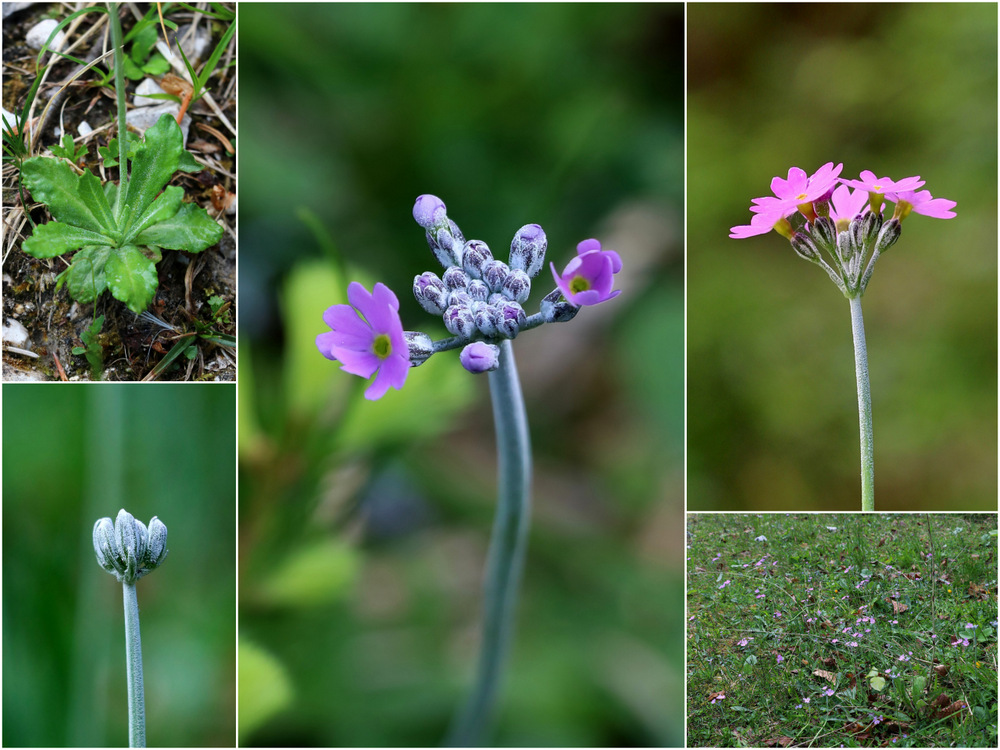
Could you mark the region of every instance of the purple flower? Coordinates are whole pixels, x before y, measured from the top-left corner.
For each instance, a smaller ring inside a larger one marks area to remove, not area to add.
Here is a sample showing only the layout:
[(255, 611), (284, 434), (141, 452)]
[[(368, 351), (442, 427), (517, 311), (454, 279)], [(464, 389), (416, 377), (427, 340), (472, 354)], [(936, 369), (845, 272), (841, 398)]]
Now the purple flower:
[(828, 192), (835, 186), (844, 164), (833, 165), (831, 161), (816, 171), (813, 175), (809, 176), (801, 169), (797, 167), (790, 168), (786, 180), (776, 176), (771, 182), (771, 188), (774, 195), (783, 200), (793, 201), (799, 205), (810, 203), (825, 197)]
[(750, 639), (744, 638), (739, 641), (737, 645), (741, 647), (744, 647), (748, 645)]
[(617, 252), (601, 250), (601, 243), (595, 239), (587, 239), (577, 245), (578, 255), (569, 262), (561, 276), (557, 273), (554, 264), (550, 264), (556, 283), (566, 300), (575, 305), (593, 305), (610, 299), (618, 295), (621, 290), (611, 290), (614, 283), (614, 276), (622, 269), (622, 261)]
[(463, 367), (470, 372), (477, 374), (495, 370), (499, 367), (499, 346), (477, 341), (465, 346), (460, 354), (460, 361)]
[(863, 213), (869, 198), (868, 193), (861, 189), (852, 190), (845, 184), (841, 184), (832, 193), (830, 218), (836, 222), (849, 222)]
[(887, 200), (897, 203), (893, 218), (905, 219), (911, 211), (934, 218), (948, 219), (956, 217), (955, 212), (951, 210), (958, 204), (954, 201), (941, 198), (934, 198), (928, 190), (922, 190), (918, 192), (906, 191), (892, 193), (886, 195)]
[(365, 392), (365, 398), (375, 401), (385, 395), (389, 387), (401, 389), (406, 380), (410, 365), (408, 346), (398, 312), (399, 304), (395, 294), (382, 283), (376, 283), (371, 294), (359, 282), (351, 282), (348, 288), (349, 305), (341, 304), (332, 306), (324, 312), (324, 322), (333, 330), (317, 335), (316, 340), (317, 349), (328, 359), (340, 362), (343, 371), (366, 378), (377, 375)]
[(783, 662), (784, 661), (784, 657), (780, 654), (776, 656), (776, 662), (779, 664)]
[(811, 702), (811, 698), (807, 697), (806, 697), (802, 699), (805, 704), (809, 704)]
[(781, 206), (772, 210), (755, 213), (749, 225), (735, 226), (731, 228), (729, 238), (741, 239), (763, 234), (773, 230), (790, 240), (793, 232), (791, 225), (787, 220), (786, 216), (795, 212), (796, 208), (792, 206), (785, 211)]
[(835, 693), (836, 692), (832, 689), (827, 688), (829, 689), (824, 690), (824, 695), (827, 697), (832, 697)]
[(918, 176), (907, 177), (897, 182), (887, 177), (879, 178), (869, 170), (865, 170), (860, 173), (861, 180), (852, 180), (840, 179), (843, 184), (869, 193), (884, 194), (892, 192), (915, 190), (925, 184)]

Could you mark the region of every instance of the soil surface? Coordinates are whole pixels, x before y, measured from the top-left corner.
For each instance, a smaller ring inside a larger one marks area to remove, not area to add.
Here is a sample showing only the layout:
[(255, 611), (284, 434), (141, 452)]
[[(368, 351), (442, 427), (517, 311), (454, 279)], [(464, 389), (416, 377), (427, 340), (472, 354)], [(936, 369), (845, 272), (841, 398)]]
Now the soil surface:
[[(220, 243), (198, 254), (164, 249), (157, 270), (160, 283), (153, 301), (144, 315), (138, 317), (106, 291), (93, 303), (77, 304), (56, 279), (70, 264), (71, 255), (39, 260), (24, 253), (20, 247), (36, 225), (52, 219), (45, 207), (19, 188), (17, 163), (5, 152), (3, 166), (2, 304), (4, 333), (3, 382), (30, 380), (166, 380), (231, 381), (236, 379), (236, 350), (219, 342), (235, 336), (236, 272), (235, 212), (225, 210), (235, 198), (235, 60), (236, 40), (233, 36), (205, 87), (218, 109), (201, 97), (186, 110), (192, 121), (186, 147), (205, 168), (198, 173), (176, 173), (170, 183), (184, 188), (187, 200), (199, 204), (226, 230)], [(29, 128), (36, 131), (30, 155), (52, 156), (50, 146), (58, 145), (64, 128), (87, 153), (76, 165), (89, 169), (103, 181), (118, 180), (118, 167), (105, 169), (97, 150), (116, 135), (114, 81), (100, 85), (109, 68), (110, 56), (64, 86), (81, 67), (76, 63), (47, 53), (41, 63), (48, 69), (30, 115)], [(23, 110), (29, 89), (43, 70), (36, 65), (38, 53), (25, 45), (25, 33), (43, 18), (65, 18), (65, 5), (38, 3), (3, 20), (3, 108), (18, 115)], [(107, 52), (107, 15), (92, 11), (68, 26), (68, 54), (87, 62)], [(232, 23), (175, 6), (165, 16), (183, 30), (191, 25), (212, 36), (205, 60)], [(96, 369), (80, 351), (85, 347), (83, 336), (96, 317), (105, 316), (98, 338), (102, 356)], [(140, 17), (156, 4), (120, 4), (123, 34), (127, 35)], [(129, 111), (138, 81), (125, 79)], [(78, 135), (81, 120), (94, 128), (88, 136)], [(185, 352), (170, 359), (166, 366), (160, 364), (176, 346)], [(57, 97), (38, 130), (40, 116), (52, 97)], [(211, 5), (235, 12), (235, 2)], [(204, 61), (193, 63), (200, 74)], [(190, 7), (209, 9), (207, 2)]]

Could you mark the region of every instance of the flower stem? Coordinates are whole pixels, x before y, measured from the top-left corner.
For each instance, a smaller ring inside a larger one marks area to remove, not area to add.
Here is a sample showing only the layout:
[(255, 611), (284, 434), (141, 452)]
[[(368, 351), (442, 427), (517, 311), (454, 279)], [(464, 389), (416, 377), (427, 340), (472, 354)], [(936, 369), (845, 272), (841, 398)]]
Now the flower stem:
[(855, 356), (859, 411), (862, 496), (862, 511), (874, 511), (874, 471), (873, 436), (870, 387), (866, 344), (861, 304), (861, 297), (858, 295), (850, 298), (853, 338)]
[(146, 747), (143, 677), (139, 615), (135, 584), (123, 583), (123, 592), (126, 644), (127, 682), (129, 710), (129, 746), (133, 748), (142, 748)]
[(500, 343), (499, 368), (489, 374), (498, 453), (498, 502), (487, 562), (484, 598), (484, 620), (476, 681), (471, 696), (453, 722), (447, 743), (455, 748), (479, 745), (490, 721), (502, 675), (505, 653), (512, 637), (518, 589), (524, 564), (530, 517), (531, 455), (526, 412), (510, 340)]
[(121, 198), (118, 204), (124, 206), (127, 190), (128, 181), (127, 170), (127, 137), (126, 114), (125, 87), (123, 69), (123, 42), (117, 2), (109, 2), (109, 21), (114, 52), (113, 59), (117, 109), (119, 164), (119, 190), (126, 193)]

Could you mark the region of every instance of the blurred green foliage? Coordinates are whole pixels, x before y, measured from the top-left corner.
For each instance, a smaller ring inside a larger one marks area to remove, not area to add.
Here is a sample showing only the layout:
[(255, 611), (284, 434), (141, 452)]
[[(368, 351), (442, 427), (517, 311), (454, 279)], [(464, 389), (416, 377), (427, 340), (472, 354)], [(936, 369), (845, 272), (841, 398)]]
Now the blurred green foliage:
[[(518, 337), (515, 350), (525, 393), (535, 457), (535, 515), (516, 636), (493, 740), (504, 745), (679, 745), (682, 731), (683, 290), (680, 217), (683, 192), (683, 10), (681, 5), (553, 4), (250, 4), (241, 11), (240, 371), (240, 650), (254, 667), (240, 676), (241, 705), (260, 706), (259, 714), (240, 717), (241, 745), (437, 746), (471, 682), (478, 638), (482, 578), (495, 500), (495, 457), (487, 382), (466, 373), (450, 351), (411, 371), (405, 387), (374, 403), (363, 400), (364, 380), (344, 374), (314, 349), (325, 307), (344, 302), (348, 281), (385, 282), (398, 294), (404, 327), (446, 336), (440, 321), (426, 316), (409, 294), (414, 276), (437, 265), (410, 210), (418, 194), (437, 193), (467, 236), (485, 240), (502, 260), (518, 226), (537, 221), (548, 232), (549, 258), (562, 267), (583, 238), (596, 237), (623, 256), (622, 295), (563, 324), (546, 326)], [(554, 285), (546, 268), (536, 281), (529, 312)]]
[(122, 506), (145, 523), (155, 514), (167, 525), (169, 554), (161, 567), (138, 583), (145, 680), (147, 736), (153, 746), (232, 746), (235, 739), (235, 445), (235, 386), (48, 385), (3, 385), (3, 737), (6, 746), (126, 746), (128, 741), (122, 586), (97, 565), (92, 542), (93, 523), (103, 516), (114, 518)]
[(751, 198), (768, 194), (769, 179), (795, 165), (812, 172), (827, 161), (844, 162), (844, 176), (855, 177), (865, 168), (897, 179), (919, 173), (934, 196), (957, 200), (957, 218), (944, 221), (913, 215), (904, 222), (901, 240), (880, 261), (863, 300), (873, 402), (876, 508), (880, 510), (997, 509), (997, 7), (991, 4), (693, 4), (689, 5), (688, 168), (688, 507), (692, 509), (855, 510), (861, 508), (857, 401), (848, 303), (821, 270), (801, 261), (776, 233), (737, 242), (726, 237), (731, 226), (749, 223)]

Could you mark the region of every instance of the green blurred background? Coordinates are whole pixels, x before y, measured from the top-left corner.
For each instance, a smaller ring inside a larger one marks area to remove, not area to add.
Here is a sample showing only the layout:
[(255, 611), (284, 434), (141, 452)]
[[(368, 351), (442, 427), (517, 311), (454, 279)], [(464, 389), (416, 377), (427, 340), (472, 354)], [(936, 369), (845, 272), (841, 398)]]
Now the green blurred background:
[[(441, 321), (425, 314), (409, 293), (414, 275), (438, 267), (410, 213), (416, 195), (437, 193), (468, 237), (482, 239), (504, 260), (516, 228), (537, 221), (548, 232), (549, 258), (562, 268), (583, 238), (596, 237), (623, 256), (622, 295), (565, 323), (530, 331), (515, 343), (534, 444), (536, 504), (516, 637), (492, 741), (504, 745), (677, 745), (682, 742), (683, 280), (683, 11), (681, 5), (556, 4), (332, 5), (279, 4), (241, 8), (240, 157), (240, 744), (341, 746), (438, 745), (470, 684), (478, 639), (482, 576), (495, 500), (495, 455), (486, 379), (466, 374), (453, 351), (434, 357), (378, 403), (363, 401), (363, 380), (343, 373), (314, 349), (324, 308), (343, 301), (348, 281), (385, 282), (398, 293), (404, 326), (444, 337)], [(526, 307), (531, 313), (554, 284), (546, 268)]]
[(147, 738), (151, 746), (233, 746), (235, 738), (236, 625), (235, 558), (235, 387), (231, 385), (3, 385), (3, 738), (5, 746), (128, 746), (122, 586), (96, 563), (92, 539), (93, 523), (102, 516), (115, 517), (122, 506), (146, 524), (155, 514), (168, 526), (168, 555), (162, 566), (138, 582), (146, 703)]
[(879, 510), (997, 510), (997, 8), (995, 4), (927, 3), (815, 4), (690, 4), (688, 8), (688, 509), (859, 510), (860, 495), (857, 399), (848, 303), (820, 269), (800, 259), (776, 233), (739, 241), (727, 238), (729, 227), (749, 223), (751, 198), (768, 194), (770, 179), (795, 165), (812, 172), (827, 161), (844, 162), (844, 176), (856, 177), (863, 168), (898, 179), (919, 173), (934, 196), (957, 200), (957, 218), (946, 221), (913, 215), (905, 221), (900, 241), (880, 260), (863, 299), (873, 402), (876, 506)]

